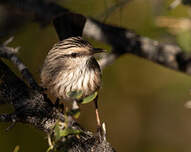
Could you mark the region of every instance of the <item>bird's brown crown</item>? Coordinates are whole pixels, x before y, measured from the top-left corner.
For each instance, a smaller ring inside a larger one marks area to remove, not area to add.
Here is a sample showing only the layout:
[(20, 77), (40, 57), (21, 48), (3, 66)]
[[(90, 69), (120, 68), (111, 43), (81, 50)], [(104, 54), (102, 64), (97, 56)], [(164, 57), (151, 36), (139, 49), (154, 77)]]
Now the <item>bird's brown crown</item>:
[(85, 40), (81, 37), (70, 37), (70, 38), (63, 40), (55, 44), (52, 49), (52, 52), (54, 52), (54, 50), (58, 50), (59, 49), (62, 53), (63, 55), (68, 56), (74, 57), (76, 56), (89, 55), (93, 55), (93, 51), (94, 49), (90, 43), (86, 40)]

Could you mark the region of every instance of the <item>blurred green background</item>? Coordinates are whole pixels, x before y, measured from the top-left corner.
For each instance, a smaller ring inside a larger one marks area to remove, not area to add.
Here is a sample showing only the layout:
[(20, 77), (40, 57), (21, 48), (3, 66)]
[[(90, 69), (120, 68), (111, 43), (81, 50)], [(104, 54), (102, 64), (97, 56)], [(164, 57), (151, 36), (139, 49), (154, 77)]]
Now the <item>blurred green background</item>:
[[(184, 106), (187, 101), (191, 99), (189, 92), (191, 85), (191, 77), (181, 73), (167, 69), (144, 59), (131, 55), (124, 55), (111, 65), (106, 68), (103, 72), (103, 85), (101, 90), (99, 103), (102, 121), (106, 123), (108, 140), (118, 152), (191, 152), (191, 111)], [(97, 19), (103, 22), (131, 29), (139, 34), (162, 42), (175, 43), (181, 43), (183, 50), (185, 45), (178, 41), (176, 33), (171, 33), (166, 27), (160, 27), (155, 23), (159, 16), (172, 17), (176, 19), (183, 18), (191, 18), (189, 7), (181, 5), (171, 10), (167, 9), (172, 0), (128, 0), (123, 1), (117, 0), (57, 0), (56, 2), (74, 12), (77, 12)], [(40, 27), (37, 23), (31, 21), (20, 29), (13, 33), (15, 39), (12, 46), (22, 46), (18, 55), (28, 67), (34, 75), (35, 79), (39, 82), (39, 75), (42, 64), (47, 52), (58, 39), (55, 31), (52, 25), (44, 28)], [(18, 124), (8, 132), (4, 131), (10, 124), (0, 123), (0, 152), (12, 152), (16, 145), (20, 145), (20, 152), (45, 152), (47, 148), (47, 140), (45, 134), (38, 130), (30, 126)], [(96, 123), (93, 103), (81, 106), (82, 111), (79, 121), (82, 126), (92, 131), (96, 130)], [(13, 111), (10, 106), (4, 105), (0, 107), (0, 112)], [(104, 44), (90, 40), (95, 46), (110, 49), (110, 47)], [(3, 6), (0, 6), (0, 13), (4, 11)], [(20, 76), (13, 66), (9, 66)], [(182, 42), (185, 42), (185, 37), (182, 37)], [(185, 50), (189, 51), (189, 45)]]

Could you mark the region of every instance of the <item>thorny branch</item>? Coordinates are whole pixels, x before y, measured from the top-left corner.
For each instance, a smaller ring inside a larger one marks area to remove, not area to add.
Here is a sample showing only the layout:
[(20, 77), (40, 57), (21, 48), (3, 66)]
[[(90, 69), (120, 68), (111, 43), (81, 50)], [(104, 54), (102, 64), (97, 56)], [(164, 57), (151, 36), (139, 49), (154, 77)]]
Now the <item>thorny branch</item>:
[[(38, 85), (32, 77), (32, 76), (26, 67), (16, 55), (16, 52), (19, 50), (16, 48), (12, 48), (7, 46), (8, 43), (11, 42), (12, 38), (3, 44), (0, 48), (0, 56), (9, 60), (14, 64), (15, 64), (17, 68), (21, 73), (24, 79), (25, 79), (29, 86), (28, 86), (20, 79), (3, 63), (0, 58), (0, 98), (3, 102), (1, 103), (8, 103), (13, 105), (15, 112), (8, 114), (0, 114), (0, 122), (11, 122), (12, 124), (6, 129), (8, 130), (16, 124), (14, 123), (20, 122), (28, 124), (40, 129), (48, 134), (51, 133), (54, 126), (59, 119), (59, 123), (65, 123), (65, 117), (57, 109), (43, 92), (43, 91)], [(81, 132), (77, 136), (72, 134), (65, 137), (56, 145), (56, 149), (64, 149), (68, 151), (75, 152), (92, 152), (90, 151), (101, 152), (105, 151), (108, 152), (113, 152), (114, 150), (106, 140), (105, 127), (98, 131), (96, 135), (88, 131), (83, 130), (75, 121), (71, 116), (68, 120), (71, 128), (79, 130)], [(25, 70), (25, 72), (22, 71)]]
[[(15, 109), (15, 112), (10, 114), (4, 114), (0, 115), (0, 121), (5, 122), (12, 122), (11, 127), (17, 122), (27, 123), (36, 127), (40, 129), (49, 134), (56, 123), (59, 119), (59, 122), (65, 123), (65, 118), (57, 109), (43, 92), (43, 90), (38, 85), (33, 78), (32, 75), (26, 67), (22, 62), (16, 55), (18, 48), (13, 48), (6, 46), (12, 39), (11, 38), (0, 47), (0, 56), (9, 60), (14, 64), (21, 73), (23, 78), (28, 84), (28, 86), (21, 80), (12, 73), (6, 65), (0, 60), (0, 74), (1, 78), (0, 89), (0, 94), (1, 104), (8, 103), (12, 104)], [(105, 132), (104, 127), (98, 130), (97, 134), (94, 134), (88, 131), (84, 130), (70, 117), (69, 122), (70, 126), (74, 129), (80, 130), (80, 134), (78, 136), (72, 135), (67, 136), (67, 138), (63, 138), (56, 146), (57, 149), (64, 149), (68, 151), (74, 151), (89, 152), (87, 151), (104, 152), (102, 151), (110, 152), (115, 151), (106, 140), (106, 136)], [(1, 3), (6, 4), (7, 7), (14, 7), (20, 9), (20, 12), (25, 12), (24, 15), (30, 16), (32, 11), (32, 15), (36, 16), (35, 17), (36, 21), (41, 22), (41, 25), (45, 25), (50, 23), (53, 17), (57, 15), (62, 12), (66, 12), (67, 10), (53, 3), (48, 3), (41, 1), (33, 1), (27, 0), (20, 3), (13, 1), (7, 1), (1, 1)], [(46, 12), (46, 20), (44, 17), (44, 12)]]

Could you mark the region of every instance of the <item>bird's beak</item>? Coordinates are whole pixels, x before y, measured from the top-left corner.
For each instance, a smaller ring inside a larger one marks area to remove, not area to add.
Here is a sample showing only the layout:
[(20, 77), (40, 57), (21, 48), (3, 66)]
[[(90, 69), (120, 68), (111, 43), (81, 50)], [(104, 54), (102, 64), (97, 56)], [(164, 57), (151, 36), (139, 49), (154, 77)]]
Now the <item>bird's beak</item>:
[(93, 48), (93, 54), (99, 53), (106, 52), (106, 50), (99, 48)]

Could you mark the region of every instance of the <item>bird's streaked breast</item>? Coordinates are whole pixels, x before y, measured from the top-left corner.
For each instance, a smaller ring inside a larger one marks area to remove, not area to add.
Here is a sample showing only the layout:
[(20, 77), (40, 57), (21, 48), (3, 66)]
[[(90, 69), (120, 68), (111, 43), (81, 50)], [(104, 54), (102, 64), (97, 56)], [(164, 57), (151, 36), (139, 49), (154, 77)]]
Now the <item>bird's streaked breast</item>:
[[(83, 91), (83, 97), (87, 96), (93, 93), (99, 89), (101, 84), (101, 71), (98, 64), (96, 60), (92, 55), (91, 50), (92, 52), (93, 46), (89, 42), (80, 37), (72, 37), (67, 39), (66, 39), (55, 44), (51, 50), (49, 51), (47, 56), (45, 60), (43, 68), (41, 72), (41, 81), (43, 87), (48, 89), (51, 94), (58, 98), (65, 100), (72, 100), (66, 95), (73, 91)], [(75, 56), (71, 55), (75, 53)]]
[[(90, 68), (87, 64), (86, 62), (82, 63), (75, 68), (73, 68), (69, 70), (62, 70), (57, 74), (55, 78), (50, 81), (49, 82), (48, 86), (46, 86), (51, 93), (52, 94), (57, 97), (64, 100), (71, 100), (69, 96), (68, 98), (68, 93), (72, 91), (82, 91), (83, 93), (83, 97), (87, 96), (91, 94), (99, 89), (101, 84), (101, 72), (99, 68), (99, 66), (94, 66)], [(90, 60), (95, 60), (94, 57)]]

